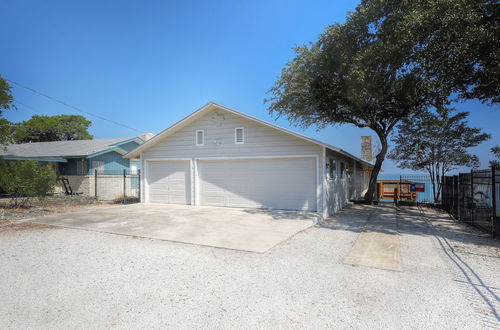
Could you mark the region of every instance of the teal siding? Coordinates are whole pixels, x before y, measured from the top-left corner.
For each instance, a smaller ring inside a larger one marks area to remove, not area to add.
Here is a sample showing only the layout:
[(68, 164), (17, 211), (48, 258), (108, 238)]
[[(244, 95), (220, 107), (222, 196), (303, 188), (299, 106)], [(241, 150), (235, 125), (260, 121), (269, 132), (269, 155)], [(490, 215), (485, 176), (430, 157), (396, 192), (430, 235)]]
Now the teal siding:
[[(86, 162), (87, 174), (92, 176), (95, 172), (95, 168), (91, 165), (93, 161), (104, 161), (104, 172), (108, 174), (119, 174), (123, 173), (123, 170), (130, 170), (130, 164), (135, 164), (139, 170), (140, 168), (140, 162), (136, 161), (131, 161), (125, 158), (120, 154), (114, 151), (110, 151), (110, 152), (86, 159), (76, 158), (67, 158), (68, 163), (59, 163), (59, 167), (58, 170), (60, 175), (78, 175), (77, 170), (77, 162), (82, 161)], [(119, 147), (129, 151), (135, 149), (139, 144), (133, 141)]]
[(90, 164), (88, 173), (89, 172), (90, 175), (94, 174), (95, 169), (92, 165), (92, 161), (104, 161), (104, 172), (111, 174), (118, 174), (123, 172), (123, 170), (129, 170), (130, 164), (129, 159), (122, 158), (122, 155), (116, 152), (112, 151), (107, 153), (96, 156), (89, 159)]
[(128, 152), (129, 152), (138, 147), (140, 145), (137, 142), (133, 141), (120, 145), (118, 146)]

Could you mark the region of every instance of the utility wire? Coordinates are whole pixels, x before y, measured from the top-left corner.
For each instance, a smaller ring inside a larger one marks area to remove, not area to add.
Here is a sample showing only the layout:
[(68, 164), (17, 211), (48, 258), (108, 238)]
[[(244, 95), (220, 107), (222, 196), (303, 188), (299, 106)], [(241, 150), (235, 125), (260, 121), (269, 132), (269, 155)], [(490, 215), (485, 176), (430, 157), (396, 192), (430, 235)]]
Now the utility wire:
[(75, 110), (86, 114), (97, 118), (114, 124), (140, 133), (143, 133), (143, 131), (139, 130), (118, 122), (92, 113), (66, 103), (56, 98), (43, 93), (37, 90), (6, 78), (3, 78), (13, 84), (28, 90), (34, 93), (49, 99), (53, 101)]
[(14, 101), (15, 103), (20, 105), (27, 110), (32, 113), (36, 115), (43, 115), (42, 113), (30, 106), (16, 99)]

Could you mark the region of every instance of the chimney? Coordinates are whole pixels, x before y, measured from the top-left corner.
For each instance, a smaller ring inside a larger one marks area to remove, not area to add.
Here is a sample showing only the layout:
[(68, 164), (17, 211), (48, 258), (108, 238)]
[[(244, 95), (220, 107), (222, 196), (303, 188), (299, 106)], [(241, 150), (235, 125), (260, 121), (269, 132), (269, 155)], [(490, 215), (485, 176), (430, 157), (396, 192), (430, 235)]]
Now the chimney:
[(154, 134), (152, 133), (145, 133), (141, 135), (140, 134), (140, 138), (145, 142), (149, 140), (153, 137), (154, 137)]
[(372, 155), (373, 150), (372, 145), (372, 136), (361, 136), (361, 159), (370, 163), (373, 161)]

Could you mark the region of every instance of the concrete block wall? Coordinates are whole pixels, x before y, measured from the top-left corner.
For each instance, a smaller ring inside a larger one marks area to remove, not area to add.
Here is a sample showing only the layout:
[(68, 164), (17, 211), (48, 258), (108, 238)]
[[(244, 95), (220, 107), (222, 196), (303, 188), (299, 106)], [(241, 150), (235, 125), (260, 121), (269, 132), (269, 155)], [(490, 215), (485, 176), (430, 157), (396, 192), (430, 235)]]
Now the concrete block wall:
[[(123, 196), (124, 192), (123, 185), (123, 175), (98, 175), (97, 180), (97, 200), (110, 201)], [(70, 185), (74, 193), (81, 194), (87, 196), (95, 197), (95, 182), (96, 184), (95, 176), (64, 176), (68, 178)], [(138, 186), (134, 189), (129, 186), (132, 184), (130, 177), (127, 177), (126, 182), (126, 188), (127, 194), (134, 196), (138, 196)], [(57, 193), (64, 193), (65, 191), (60, 181), (59, 180), (54, 191)]]
[[(69, 179), (68, 180), (72, 189), (73, 192), (78, 194), (82, 194), (86, 196), (93, 196), (90, 187), (91, 176), (83, 176), (79, 175), (81, 176), (64, 176)], [(64, 193), (65, 191), (61, 181), (59, 179), (55, 188), (55, 192), (58, 193)]]
[[(113, 200), (123, 195), (124, 192), (123, 187), (123, 175), (113, 175), (99, 176), (98, 174), (97, 183), (97, 194), (98, 200), (109, 201)], [(95, 181), (90, 184), (94, 192), (95, 186)], [(129, 184), (129, 180), (127, 180), (127, 184)], [(95, 195), (95, 191), (93, 194)]]

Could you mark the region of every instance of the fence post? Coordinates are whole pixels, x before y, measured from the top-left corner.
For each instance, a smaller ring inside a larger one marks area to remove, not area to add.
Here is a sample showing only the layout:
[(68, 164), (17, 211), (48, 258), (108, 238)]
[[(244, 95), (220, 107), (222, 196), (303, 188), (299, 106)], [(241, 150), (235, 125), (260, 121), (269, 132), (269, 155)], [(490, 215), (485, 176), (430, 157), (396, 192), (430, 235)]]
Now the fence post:
[(95, 196), (96, 200), (98, 199), (98, 195), (97, 180), (98, 182), (97, 175), (97, 169), (95, 169), (94, 174), (95, 178), (94, 182), (95, 186), (94, 189), (95, 187), (94, 191), (95, 189)]
[(123, 173), (123, 204), (127, 203), (126, 202), (126, 171), (124, 168)]
[(492, 236), (495, 237), (500, 231), (500, 221), (497, 220), (496, 213), (496, 206), (497, 208), (496, 201), (496, 166), (492, 164), (491, 169), (491, 176), (492, 192), (491, 197), (492, 195)]
[(457, 200), (457, 209), (458, 219), (461, 220), (461, 208), (462, 206), (461, 201), (463, 196), (461, 195), (463, 194), (462, 190), (460, 176), (460, 172), (457, 177)]
[(138, 179), (137, 177), (138, 183), (138, 197), (140, 203), (141, 200), (141, 171), (142, 170), (138, 169)]
[(470, 176), (471, 191), (471, 195), (470, 214), (470, 219), (472, 226), (474, 223), (474, 209), (475, 205), (474, 200), (474, 188), (473, 183), (474, 171), (472, 168), (470, 172), (471, 178)]

